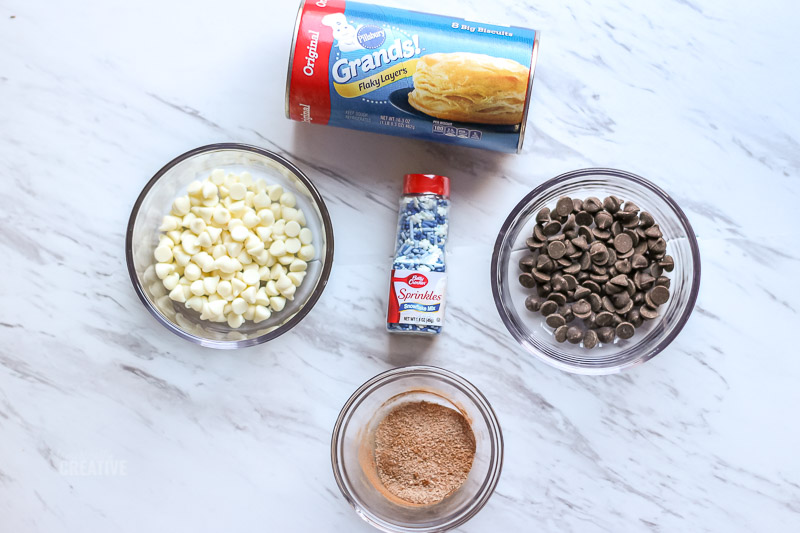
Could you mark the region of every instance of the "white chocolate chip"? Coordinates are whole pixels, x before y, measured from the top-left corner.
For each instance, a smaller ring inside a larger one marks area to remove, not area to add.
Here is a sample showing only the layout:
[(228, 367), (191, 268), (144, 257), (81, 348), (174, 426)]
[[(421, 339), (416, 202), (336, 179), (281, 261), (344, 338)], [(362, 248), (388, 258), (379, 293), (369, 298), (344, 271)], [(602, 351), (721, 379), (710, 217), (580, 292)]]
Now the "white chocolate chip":
[(268, 193), (270, 199), (274, 202), (278, 202), (282, 195), (284, 191), (281, 185), (274, 185), (267, 188)]
[(276, 282), (276, 288), (282, 293), (291, 286), (293, 285), (290, 279), (286, 275), (282, 275)]
[(298, 288), (302, 283), (306, 275), (306, 272), (290, 272), (287, 276), (292, 282)]
[(298, 237), (303, 245), (307, 245), (312, 243), (313, 234), (309, 228), (303, 228), (300, 232)]
[(178, 285), (173, 288), (169, 294), (170, 300), (181, 303), (185, 303), (186, 301), (185, 294), (182, 285)]
[(180, 228), (181, 220), (179, 217), (174, 216), (170, 215), (163, 216), (162, 225), (159, 227), (159, 231), (166, 232), (176, 230)]
[(292, 220), (287, 222), (284, 230), (286, 235), (293, 238), (298, 237), (301, 231), (300, 225), (296, 220)]
[(247, 186), (241, 183), (235, 183), (229, 186), (229, 194), (231, 198), (237, 201), (242, 200), (245, 198), (247, 191)]
[(249, 270), (244, 272), (243, 277), (243, 281), (248, 285), (257, 285), (260, 280), (260, 278), (258, 270)]
[(180, 274), (174, 272), (166, 277), (162, 282), (164, 286), (168, 291), (172, 291), (176, 287), (179, 285), (180, 278)]
[(209, 295), (213, 295), (217, 292), (220, 281), (219, 276), (210, 276), (203, 279), (204, 292)]
[(260, 323), (269, 319), (271, 315), (271, 311), (264, 305), (258, 305), (255, 310), (254, 323)]
[(292, 284), (280, 293), (288, 300), (292, 300), (294, 299), (294, 295), (297, 287), (293, 284)]
[(286, 248), (284, 243), (279, 240), (275, 240), (271, 245), (269, 249), (269, 253), (274, 257), (278, 257), (282, 256), (286, 254)]
[(240, 297), (233, 300), (231, 304), (231, 308), (233, 312), (240, 315), (244, 314), (247, 310), (249, 304), (242, 298)]
[(286, 302), (285, 298), (281, 296), (275, 296), (270, 298), (270, 306), (274, 312), (279, 312), (283, 310), (285, 306)]
[(257, 290), (255, 298), (255, 304), (264, 306), (269, 305), (269, 295), (268, 295), (265, 287), (262, 287)]
[(193, 282), (201, 277), (202, 273), (200, 267), (193, 263), (189, 263), (185, 268), (184, 273), (184, 277), (189, 280)]
[(256, 286), (249, 286), (241, 293), (240, 297), (244, 299), (248, 304), (255, 304), (257, 296), (257, 290)]
[(162, 280), (164, 279), (175, 271), (175, 265), (171, 263), (157, 263), (155, 266), (155, 272), (158, 279)]
[(191, 204), (188, 194), (175, 199), (172, 205), (172, 211), (173, 215), (177, 216), (182, 217), (190, 212)]
[(231, 280), (232, 287), (234, 296), (238, 296), (243, 290), (247, 288), (247, 284), (240, 280), (235, 278)]
[(205, 290), (203, 280), (198, 279), (192, 283), (190, 287), (191, 293), (195, 296), (201, 296), (205, 295)]
[(250, 234), (248, 228), (243, 225), (234, 227), (231, 231), (231, 236), (236, 242), (241, 242), (246, 240)]
[(155, 249), (154, 254), (155, 259), (160, 263), (167, 263), (173, 261), (173, 252), (172, 248), (165, 246), (160, 246)]
[(303, 272), (307, 270), (307, 263), (300, 259), (294, 259), (289, 267), (290, 272)]
[(278, 296), (280, 295), (280, 293), (277, 289), (275, 280), (271, 280), (266, 283), (265, 287), (265, 291), (266, 293), (269, 297)]
[(296, 198), (293, 193), (287, 191), (280, 196), (279, 200), (281, 204), (287, 207), (294, 208), (296, 204)]
[(301, 247), (300, 251), (297, 253), (297, 257), (305, 261), (309, 261), (313, 259), (315, 255), (315, 249), (313, 245), (309, 244)]
[(296, 254), (300, 251), (302, 244), (298, 238), (290, 238), (286, 240), (285, 245), (286, 252), (290, 254)]
[(226, 298), (231, 295), (233, 290), (231, 282), (227, 281), (221, 281), (218, 285), (217, 290), (217, 294), (219, 294), (222, 298)]

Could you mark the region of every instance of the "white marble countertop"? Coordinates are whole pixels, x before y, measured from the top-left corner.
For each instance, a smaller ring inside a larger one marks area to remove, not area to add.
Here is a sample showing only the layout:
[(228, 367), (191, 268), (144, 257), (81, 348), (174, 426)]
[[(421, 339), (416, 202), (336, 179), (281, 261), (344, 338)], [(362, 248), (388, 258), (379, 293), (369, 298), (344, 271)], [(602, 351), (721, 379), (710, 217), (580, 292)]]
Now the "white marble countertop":
[[(492, 402), (504, 429), (506, 448), (503, 476), (489, 505), (460, 531), (639, 532), (800, 531), (800, 431), (797, 427), (800, 376), (797, 206), (800, 202), (800, 119), (796, 74), (791, 73), (799, 8), (787, 0), (759, 4), (708, 0), (516, 2), (394, 0), (388, 3), (478, 19), (507, 20), (544, 30), (525, 154), (510, 156), (288, 122), (284, 117), (284, 82), (296, 1), (244, 1), (37, 2), (4, 0), (0, 4), (0, 271), (0, 532), (370, 531), (340, 496), (330, 469), (329, 435), (341, 405), (361, 382), (391, 367), (420, 362), (449, 368), (474, 382)], [(670, 192), (687, 212), (699, 237), (704, 269), (699, 305), (679, 339), (656, 359), (623, 375), (602, 378), (568, 375), (535, 361), (518, 348), (497, 317), (488, 281), (491, 248), (504, 217), (526, 192), (553, 175), (586, 166), (611, 166), (644, 175)], [(149, 177), (171, 158), (201, 144), (239, 140), (280, 152), (298, 163), (320, 188), (332, 213), (337, 237), (336, 261), (328, 288), (316, 308), (296, 330), (267, 345), (228, 354), (195, 347), (168, 333), (143, 309), (132, 289), (124, 264), (123, 236), (132, 204)], [(408, 171), (438, 172), (454, 177), (450, 309), (445, 334), (434, 342), (391, 338), (384, 332), (385, 294), (401, 176)]]

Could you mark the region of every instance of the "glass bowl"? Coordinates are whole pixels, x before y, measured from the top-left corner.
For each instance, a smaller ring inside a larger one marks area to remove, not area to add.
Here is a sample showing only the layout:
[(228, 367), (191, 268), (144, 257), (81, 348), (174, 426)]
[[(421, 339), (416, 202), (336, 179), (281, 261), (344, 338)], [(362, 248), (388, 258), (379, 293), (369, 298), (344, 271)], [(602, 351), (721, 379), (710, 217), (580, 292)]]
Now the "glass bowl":
[[(221, 349), (234, 349), (256, 345), (274, 339), (297, 325), (310, 311), (321, 295), (327, 283), (333, 262), (334, 240), (330, 216), (323, 200), (316, 188), (300, 169), (280, 156), (257, 147), (234, 143), (226, 143), (201, 147), (181, 155), (164, 166), (146, 185), (133, 207), (126, 234), (126, 258), (129, 274), (137, 294), (148, 311), (166, 328), (181, 337), (206, 347)], [(239, 173), (247, 171), (256, 179), (262, 178), (271, 184), (280, 184), (285, 190), (295, 193), (297, 205), (306, 215), (307, 225), (313, 232), (316, 257), (308, 263), (307, 276), (297, 290), (294, 300), (287, 302), (285, 308), (259, 324), (249, 321), (236, 330), (225, 323), (214, 323), (200, 319), (198, 313), (169, 299), (163, 286), (155, 274), (153, 252), (158, 243), (159, 229), (163, 216), (169, 213), (174, 198), (185, 193), (187, 185), (194, 180), (204, 180), (216, 168)]]
[[(574, 373), (599, 375), (616, 373), (650, 360), (667, 347), (682, 330), (694, 308), (699, 290), (701, 268), (698, 244), (693, 229), (685, 214), (670, 196), (648, 180), (627, 172), (611, 169), (586, 169), (569, 172), (548, 181), (536, 188), (515, 207), (504, 223), (497, 239), (492, 257), (491, 282), (494, 299), (502, 320), (513, 337), (532, 355), (557, 368)], [(671, 278), (670, 300), (659, 309), (660, 317), (644, 323), (630, 340), (616, 339), (611, 343), (589, 350), (577, 345), (556, 342), (552, 328), (546, 326), (543, 315), (526, 310), (525, 299), (532, 291), (521, 286), (518, 279), (521, 272), (518, 262), (527, 253), (526, 240), (532, 233), (536, 214), (544, 207), (553, 208), (561, 196), (584, 199), (593, 195), (602, 199), (610, 195), (632, 201), (644, 211), (651, 213), (659, 225), (667, 244), (667, 253), (675, 259), (674, 272), (664, 274)]]
[[(344, 405), (333, 430), (331, 452), (334, 475), (341, 492), (360, 517), (375, 527), (386, 532), (441, 532), (460, 526), (478, 513), (492, 495), (500, 476), (503, 458), (503, 440), (499, 424), (489, 402), (472, 384), (452, 372), (437, 368), (424, 366), (412, 366), (391, 370), (373, 378), (360, 387)], [(443, 405), (461, 412), (470, 423), (476, 439), (476, 452), (472, 468), (466, 482), (457, 490), (439, 503), (428, 506), (416, 506), (393, 502), (381, 493), (380, 481), (374, 469), (373, 452), (374, 433), (378, 424), (388, 412), (402, 403), (422, 400)]]

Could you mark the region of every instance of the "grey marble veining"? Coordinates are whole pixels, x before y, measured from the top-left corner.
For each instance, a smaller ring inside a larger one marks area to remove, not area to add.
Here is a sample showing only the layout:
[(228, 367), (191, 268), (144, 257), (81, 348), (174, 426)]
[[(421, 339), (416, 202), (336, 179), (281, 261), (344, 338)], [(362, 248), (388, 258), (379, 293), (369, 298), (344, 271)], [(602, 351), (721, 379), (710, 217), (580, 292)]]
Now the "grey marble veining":
[[(510, 156), (292, 123), (283, 118), (284, 76), (297, 2), (102, 2), (44, 3), (6, 0), (0, 3), (0, 297), (0, 532), (276, 531), (370, 531), (340, 496), (330, 470), (329, 437), (340, 407), (358, 385), (382, 370), (411, 363), (442, 365), (473, 381), (492, 402), (504, 430), (506, 453), (501, 483), (486, 508), (460, 531), (645, 532), (797, 531), (800, 527), (800, 432), (796, 426), (800, 370), (795, 331), (800, 323), (800, 239), (795, 229), (800, 191), (800, 116), (793, 63), (799, 9), (787, 0), (757, 4), (708, 0), (519, 2), (388, 0), (383, 3), (480, 20), (510, 21), (543, 30), (525, 153)], [(565, 374), (525, 357), (497, 318), (488, 283), (490, 252), (504, 216), (529, 190), (555, 174), (587, 166), (612, 166), (644, 175), (671, 193), (689, 215), (701, 243), (703, 280), (697, 310), (679, 338), (656, 359), (624, 375), (593, 379)], [(132, 204), (149, 177), (173, 157), (198, 145), (227, 141), (249, 142), (280, 153), (298, 163), (319, 187), (334, 218), (337, 257), (328, 288), (313, 312), (294, 331), (265, 346), (223, 354), (188, 345), (159, 326), (135, 298), (124, 265), (124, 233)], [(444, 336), (434, 341), (390, 337), (384, 332), (385, 296), (401, 175), (415, 171), (442, 173), (454, 177), (449, 313)]]

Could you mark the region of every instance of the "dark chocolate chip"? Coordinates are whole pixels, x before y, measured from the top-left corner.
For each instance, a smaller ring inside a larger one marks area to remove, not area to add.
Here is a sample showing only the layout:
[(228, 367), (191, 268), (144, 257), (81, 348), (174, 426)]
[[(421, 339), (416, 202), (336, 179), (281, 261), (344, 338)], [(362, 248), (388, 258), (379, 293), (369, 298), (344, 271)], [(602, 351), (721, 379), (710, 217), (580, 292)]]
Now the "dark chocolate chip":
[(580, 300), (586, 298), (591, 294), (591, 290), (588, 288), (584, 286), (580, 286), (575, 289), (574, 297), (576, 300)]
[(590, 197), (583, 201), (583, 207), (585, 211), (592, 214), (596, 213), (602, 209), (602, 203), (598, 198), (594, 197)]
[(610, 283), (622, 287), (627, 287), (628, 283), (628, 278), (625, 274), (621, 274), (617, 276), (610, 280)]
[(536, 259), (533, 255), (529, 255), (522, 258), (519, 263), (520, 270), (524, 272), (530, 272), (534, 267), (536, 263)]
[(573, 212), (574, 206), (572, 199), (568, 197), (561, 197), (557, 202), (556, 206), (555, 211), (559, 216), (566, 216)]
[(628, 339), (632, 338), (635, 332), (635, 329), (632, 323), (627, 322), (623, 322), (616, 327), (616, 334), (619, 338), (624, 339)]
[(610, 231), (601, 229), (596, 227), (592, 229), (592, 233), (595, 238), (601, 240), (609, 240), (612, 235)]
[(544, 298), (548, 296), (552, 291), (552, 289), (549, 283), (540, 284), (542, 283), (538, 284), (537, 283), (536, 289), (538, 296)]
[(647, 268), (649, 264), (647, 260), (644, 255), (638, 254), (634, 254), (631, 259), (631, 263), (633, 268), (639, 270)]
[(526, 288), (533, 288), (536, 284), (534, 277), (529, 272), (524, 272), (519, 276), (519, 280), (521, 285)]
[(551, 285), (554, 291), (564, 293), (566, 293), (568, 289), (567, 283), (563, 276), (559, 274), (554, 274), (551, 279)]
[(570, 343), (575, 344), (579, 344), (583, 340), (584, 336), (584, 332), (579, 328), (575, 326), (568, 327), (567, 335), (567, 339)]
[(669, 300), (670, 294), (669, 290), (665, 287), (661, 286), (655, 286), (650, 293), (650, 298), (652, 302), (659, 306), (665, 304)]
[(649, 227), (644, 231), (645, 236), (650, 239), (657, 239), (663, 237), (662, 233), (658, 225), (653, 225)]
[(619, 199), (613, 196), (608, 196), (603, 201), (603, 207), (610, 213), (616, 213), (620, 208), (620, 203)]
[(547, 316), (546, 321), (547, 325), (553, 328), (558, 328), (566, 324), (566, 322), (563, 316), (557, 313)]
[(556, 221), (550, 221), (544, 225), (542, 229), (542, 233), (546, 236), (551, 236), (555, 235), (559, 232), (561, 228), (561, 224)]
[(652, 215), (648, 212), (642, 211), (639, 216), (641, 226), (646, 229), (656, 223)]
[(548, 295), (547, 299), (554, 302), (558, 305), (561, 306), (565, 304), (566, 304), (566, 297), (563, 293), (554, 292), (549, 295)]
[(596, 325), (603, 327), (610, 326), (612, 322), (613, 317), (613, 313), (607, 311), (603, 311), (596, 315)]
[(599, 294), (591, 293), (586, 299), (588, 300), (592, 308), (592, 311), (596, 313), (600, 312), (602, 309), (602, 300)]
[(641, 307), (639, 311), (642, 318), (646, 320), (652, 320), (658, 317), (659, 312), (655, 309), (646, 305)]
[(588, 314), (592, 312), (591, 306), (589, 302), (585, 299), (581, 299), (575, 303), (572, 307), (573, 312), (580, 318), (585, 318)]
[(597, 333), (593, 330), (588, 330), (585, 335), (583, 340), (584, 348), (589, 349), (593, 349), (598, 343), (598, 337)]
[(529, 311), (536, 312), (540, 309), (542, 302), (536, 295), (531, 295), (526, 298), (525, 302), (525, 306)]
[(531, 273), (534, 280), (538, 283), (549, 283), (552, 277), (548, 274), (539, 270), (534, 269)]
[(625, 318), (629, 322), (636, 328), (640, 328), (643, 323), (643, 319), (638, 309), (635, 308), (628, 312)]
[(546, 207), (538, 212), (535, 219), (540, 224), (544, 224), (550, 221), (550, 209)]
[(632, 240), (629, 234), (625, 233), (621, 233), (614, 238), (614, 246), (617, 251), (621, 253), (626, 253), (632, 249), (634, 245)]
[(554, 335), (556, 341), (560, 343), (565, 342), (567, 338), (567, 334), (568, 326), (562, 325), (555, 330)]
[(558, 304), (551, 300), (547, 300), (542, 303), (540, 307), (540, 311), (543, 316), (548, 316), (552, 314), (557, 312), (558, 308)]
[(601, 343), (607, 344), (613, 342), (615, 335), (615, 330), (610, 327), (601, 327), (597, 332), (598, 338)]
[(597, 227), (604, 230), (610, 229), (613, 223), (613, 219), (612, 215), (605, 211), (600, 211), (595, 215), (594, 220)]
[(656, 279), (655, 285), (658, 286), (666, 287), (668, 290), (671, 286), (671, 279), (665, 276), (661, 276)]
[(673, 257), (667, 254), (660, 262), (659, 264), (665, 271), (669, 272), (673, 271), (675, 265)]
[(559, 259), (564, 256), (566, 251), (566, 247), (563, 242), (559, 241), (555, 241), (548, 244), (547, 251), (549, 256), (554, 259)]

